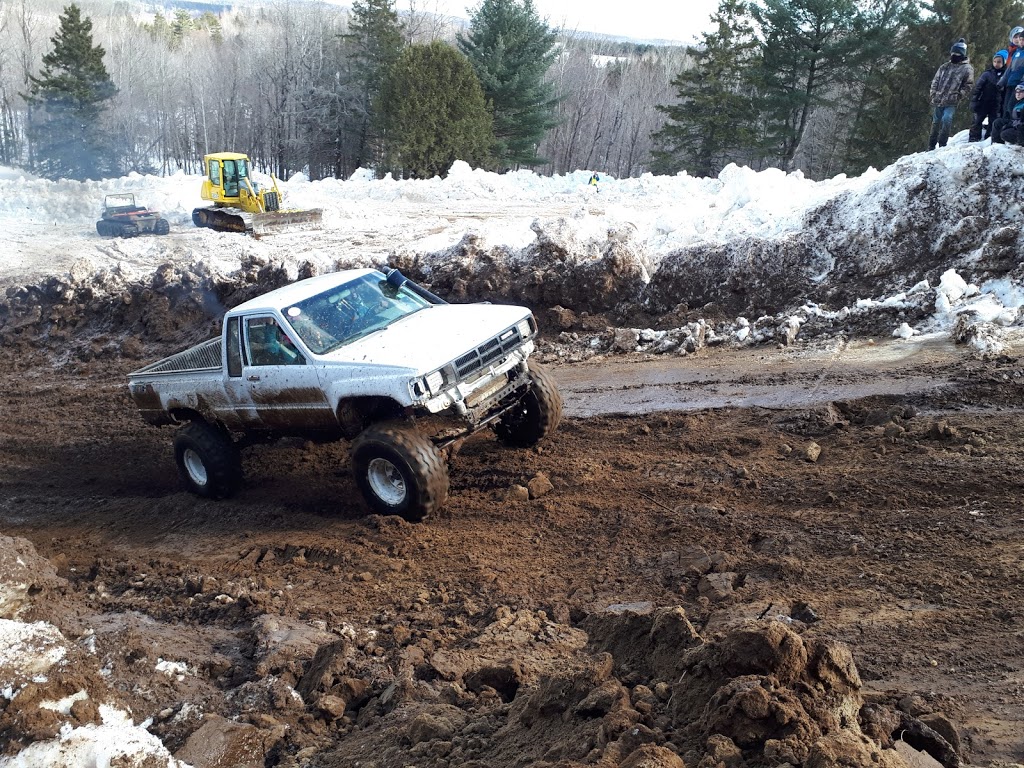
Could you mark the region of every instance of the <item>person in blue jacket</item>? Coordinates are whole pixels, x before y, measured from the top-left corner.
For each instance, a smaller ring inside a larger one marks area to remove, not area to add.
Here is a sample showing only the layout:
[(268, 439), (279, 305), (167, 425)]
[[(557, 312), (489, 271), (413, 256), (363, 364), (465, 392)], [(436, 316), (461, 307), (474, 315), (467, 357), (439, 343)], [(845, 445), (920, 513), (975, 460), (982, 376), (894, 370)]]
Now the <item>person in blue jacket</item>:
[(970, 108), (973, 114), (973, 121), (969, 131), (969, 142), (976, 142), (991, 135), (994, 122), (1001, 116), (1003, 99), (997, 83), (1003, 73), (1004, 66), (1009, 54), (1005, 49), (995, 53), (989, 66), (977, 80), (971, 95)]
[(1015, 86), (1024, 79), (1024, 27), (1014, 27), (1011, 31), (1011, 45), (1013, 49), (1010, 54), (1010, 58), (1006, 63), (1004, 72), (1001, 77), (998, 84), (1003, 91), (1003, 113), (1008, 113), (1015, 102), (1014, 93)]

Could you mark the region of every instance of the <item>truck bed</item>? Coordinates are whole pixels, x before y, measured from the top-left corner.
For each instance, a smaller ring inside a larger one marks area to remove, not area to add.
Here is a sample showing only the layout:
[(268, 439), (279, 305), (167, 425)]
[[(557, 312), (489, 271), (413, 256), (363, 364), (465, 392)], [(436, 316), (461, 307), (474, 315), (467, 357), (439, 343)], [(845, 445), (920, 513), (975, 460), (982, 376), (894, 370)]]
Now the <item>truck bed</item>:
[(190, 348), (148, 365), (129, 374), (129, 380), (133, 377), (143, 375), (149, 376), (163, 374), (172, 374), (213, 370), (221, 370), (223, 362), (222, 357), (222, 347), (220, 337), (216, 337)]

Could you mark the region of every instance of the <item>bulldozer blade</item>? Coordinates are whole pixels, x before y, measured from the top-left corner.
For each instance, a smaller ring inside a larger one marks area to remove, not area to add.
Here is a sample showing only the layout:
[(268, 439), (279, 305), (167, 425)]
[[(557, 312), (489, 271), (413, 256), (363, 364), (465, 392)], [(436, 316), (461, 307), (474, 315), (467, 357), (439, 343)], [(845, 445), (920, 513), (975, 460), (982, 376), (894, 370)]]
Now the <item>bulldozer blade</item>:
[(322, 209), (311, 209), (309, 210), (282, 210), (271, 212), (254, 214), (252, 221), (252, 234), (257, 237), (267, 234), (288, 231), (294, 231), (313, 230), (322, 228)]

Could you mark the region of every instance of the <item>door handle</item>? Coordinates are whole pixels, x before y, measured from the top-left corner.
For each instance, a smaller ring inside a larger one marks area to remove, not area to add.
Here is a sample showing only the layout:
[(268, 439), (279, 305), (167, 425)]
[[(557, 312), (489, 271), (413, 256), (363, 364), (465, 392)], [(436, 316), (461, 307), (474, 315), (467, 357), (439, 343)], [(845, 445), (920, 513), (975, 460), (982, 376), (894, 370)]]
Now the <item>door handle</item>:
[(256, 375), (252, 375), (248, 376), (248, 381), (254, 382), (256, 381), (260, 381), (260, 376)]

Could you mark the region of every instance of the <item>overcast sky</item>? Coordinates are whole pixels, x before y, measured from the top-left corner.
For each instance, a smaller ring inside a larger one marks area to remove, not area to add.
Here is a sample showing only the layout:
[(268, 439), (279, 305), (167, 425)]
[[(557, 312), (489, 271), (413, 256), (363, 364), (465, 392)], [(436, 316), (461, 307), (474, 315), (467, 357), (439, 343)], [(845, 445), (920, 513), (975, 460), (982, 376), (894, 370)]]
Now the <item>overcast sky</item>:
[[(534, 5), (541, 17), (546, 19), (550, 26), (645, 39), (675, 40), (687, 43), (709, 28), (709, 18), (719, 4), (718, 0), (595, 0), (534, 0)], [(419, 0), (415, 3), (421, 10), (434, 11), (447, 15), (468, 18), (468, 10), (478, 6), (477, 0)], [(398, 7), (401, 11), (404, 3), (398, 2)]]

